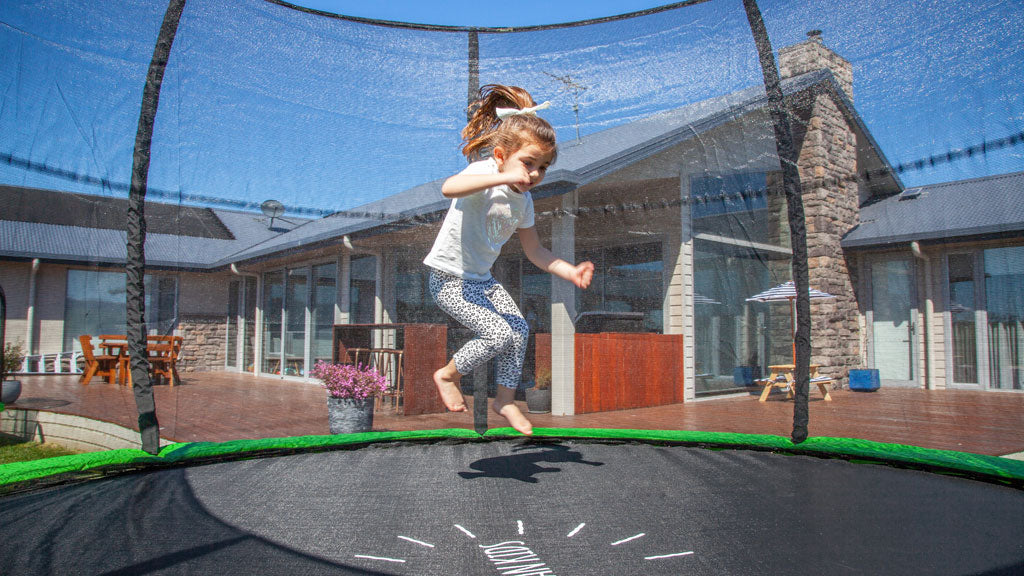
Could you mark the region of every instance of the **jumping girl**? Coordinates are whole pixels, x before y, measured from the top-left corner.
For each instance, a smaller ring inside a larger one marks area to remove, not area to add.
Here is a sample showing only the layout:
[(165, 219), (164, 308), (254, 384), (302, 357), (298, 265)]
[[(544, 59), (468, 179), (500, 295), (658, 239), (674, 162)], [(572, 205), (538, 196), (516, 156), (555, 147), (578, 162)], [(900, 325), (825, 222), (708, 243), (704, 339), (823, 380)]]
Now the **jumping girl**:
[(575, 265), (558, 258), (541, 245), (534, 223), (534, 205), (529, 190), (541, 182), (557, 154), (555, 132), (549, 123), (536, 115), (536, 111), (547, 107), (548, 102), (536, 107), (529, 92), (515, 86), (487, 85), (481, 88), (479, 98), (471, 107), (472, 115), (462, 134), (465, 144), (461, 152), (472, 162), (464, 171), (445, 180), (441, 193), (452, 201), (434, 244), (424, 263), (431, 268), (430, 290), (439, 307), (477, 335), (456, 352), (448, 364), (434, 373), (434, 381), (446, 407), (455, 412), (467, 410), (459, 384), (461, 377), (493, 358), (497, 358), (497, 392), (492, 408), (522, 434), (532, 435), (532, 425), (513, 401), (521, 376), (530, 328), (512, 298), (490, 273), (503, 245), (517, 229), (524, 253), (536, 266), (583, 289), (589, 287), (595, 267), (589, 261)]

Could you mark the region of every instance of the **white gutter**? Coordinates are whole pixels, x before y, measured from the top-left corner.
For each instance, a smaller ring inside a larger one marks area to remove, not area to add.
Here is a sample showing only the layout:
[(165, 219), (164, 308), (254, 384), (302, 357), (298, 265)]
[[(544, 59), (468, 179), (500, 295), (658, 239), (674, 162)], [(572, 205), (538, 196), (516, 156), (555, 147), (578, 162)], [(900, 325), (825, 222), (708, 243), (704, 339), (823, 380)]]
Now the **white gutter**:
[(932, 319), (934, 311), (931, 266), (931, 260), (922, 251), (917, 241), (912, 241), (910, 245), (911, 251), (915, 257), (923, 261), (924, 265), (925, 300), (924, 320), (925, 352), (925, 387), (929, 390), (934, 390), (934, 356), (932, 348)]

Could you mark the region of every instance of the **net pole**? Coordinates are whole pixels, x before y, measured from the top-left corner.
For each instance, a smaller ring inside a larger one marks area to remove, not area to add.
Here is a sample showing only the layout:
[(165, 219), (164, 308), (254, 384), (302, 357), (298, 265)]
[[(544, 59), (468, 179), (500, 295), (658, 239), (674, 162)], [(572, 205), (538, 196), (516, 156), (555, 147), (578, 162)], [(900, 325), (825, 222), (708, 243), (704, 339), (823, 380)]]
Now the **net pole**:
[(145, 320), (145, 240), (146, 236), (145, 205), (153, 130), (162, 80), (180, 18), (184, 8), (185, 0), (170, 0), (162, 24), (147, 73), (134, 148), (127, 217), (126, 268), (126, 306), (127, 336), (133, 392), (138, 412), (138, 421), (143, 451), (156, 455), (159, 451), (159, 427), (149, 370)]
[(808, 436), (808, 402), (811, 324), (805, 219), (798, 168), (798, 159), (772, 48), (760, 10), (755, 0), (743, 0), (746, 13), (761, 65), (768, 102), (768, 109), (772, 120), (777, 150), (782, 170), (791, 236), (793, 278), (796, 292), (795, 371), (795, 393), (792, 438), (793, 443), (802, 443)]
[[(471, 30), (467, 32), (468, 40), (467, 65), (468, 69), (467, 90), (467, 107), (466, 111), (467, 123), (471, 118), (473, 111), (472, 107), (479, 95), (479, 42), (478, 31)], [(479, 434), (484, 434), (488, 429), (488, 417), (487, 413), (488, 399), (488, 387), (485, 379), (477, 377), (481, 372), (479, 369), (473, 379), (473, 414), (474, 430)]]
[[(6, 297), (3, 289), (0, 285), (0, 346), (3, 350), (0, 350), (0, 396), (2, 396), (3, 386), (3, 382), (7, 375), (6, 372), (6, 310), (7, 312)], [(0, 411), (3, 411), (4, 405), (0, 401)], [(58, 357), (58, 362), (60, 361)]]

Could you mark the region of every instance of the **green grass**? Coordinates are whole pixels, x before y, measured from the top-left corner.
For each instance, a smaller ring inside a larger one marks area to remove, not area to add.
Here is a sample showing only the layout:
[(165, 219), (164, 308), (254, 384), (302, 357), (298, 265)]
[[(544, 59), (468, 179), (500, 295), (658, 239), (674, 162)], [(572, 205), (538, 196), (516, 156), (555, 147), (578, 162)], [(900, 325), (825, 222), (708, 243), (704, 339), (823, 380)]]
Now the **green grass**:
[(23, 440), (14, 436), (0, 433), (0, 465), (10, 463), (36, 460), (58, 456), (70, 455), (80, 453), (52, 444), (45, 444)]

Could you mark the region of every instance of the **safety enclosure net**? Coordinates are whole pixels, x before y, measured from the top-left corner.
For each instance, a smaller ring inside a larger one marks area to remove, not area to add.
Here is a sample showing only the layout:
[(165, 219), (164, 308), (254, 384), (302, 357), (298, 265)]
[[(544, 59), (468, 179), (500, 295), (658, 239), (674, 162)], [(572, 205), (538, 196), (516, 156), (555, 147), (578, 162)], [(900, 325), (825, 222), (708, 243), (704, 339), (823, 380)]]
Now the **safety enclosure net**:
[[(349, 18), (268, 0), (142, 0), (128, 3), (6, 0), (0, 7), (0, 279), (6, 296), (3, 340), (25, 351), (18, 368), (28, 398), (56, 397), (80, 386), (96, 355), (123, 358), (147, 336), (171, 336), (172, 366), (117, 361), (88, 386), (134, 386), (142, 428), (156, 422), (150, 385), (204, 388), (202, 395), (285, 383), (300, 391), (315, 387), (317, 362), (371, 364), (387, 378), (389, 391), (376, 408), (389, 419), (444, 412), (431, 377), (474, 334), (441, 311), (431, 296), (426, 257), (451, 202), (440, 193), (442, 181), (466, 167), (459, 136), (478, 88), (493, 83), (521, 86), (552, 107), (539, 113), (558, 131), (559, 158), (532, 193), (540, 242), (567, 262), (594, 262), (594, 283), (583, 291), (535, 267), (514, 235), (492, 269), (531, 326), (518, 398), (547, 389), (551, 417), (673, 405), (725, 394), (783, 402), (780, 392), (796, 389), (794, 440), (806, 438), (806, 403), (849, 388), (1021, 391), (1024, 302), (1024, 215), (1018, 198), (1024, 181), (1024, 45), (1017, 39), (1024, 8), (1017, 2), (796, 1), (695, 0), (589, 22), (507, 29), (447, 27)], [(479, 404), (496, 391), (497, 371), (491, 362), (463, 377), (462, 390)], [(319, 388), (314, 410), (327, 433)], [(236, 438), (254, 434), (239, 422)]]

